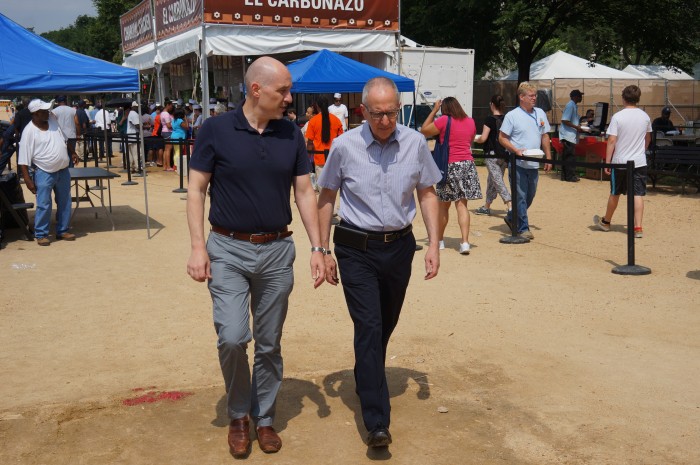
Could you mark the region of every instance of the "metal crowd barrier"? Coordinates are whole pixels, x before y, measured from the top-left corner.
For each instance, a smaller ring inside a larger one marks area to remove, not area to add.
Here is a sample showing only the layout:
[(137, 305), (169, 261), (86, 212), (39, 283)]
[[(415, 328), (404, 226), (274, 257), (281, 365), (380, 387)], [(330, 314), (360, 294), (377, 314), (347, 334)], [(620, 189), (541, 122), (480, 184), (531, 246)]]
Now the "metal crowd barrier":
[[(512, 215), (512, 225), (511, 236), (501, 237), (500, 242), (506, 244), (519, 244), (531, 242), (530, 240), (517, 234), (518, 224), (518, 197), (516, 181), (516, 160), (534, 161), (541, 164), (564, 165), (565, 161), (523, 156), (518, 157), (513, 153), (508, 152), (506, 156), (501, 156), (493, 154), (476, 154), (473, 158), (494, 158), (508, 160), (511, 195)], [(623, 275), (644, 275), (652, 273), (649, 268), (635, 264), (634, 217), (634, 198), (633, 190), (627, 194), (627, 264), (614, 267), (612, 273)], [(566, 160), (567, 166), (597, 169), (613, 168), (626, 170), (627, 184), (631, 190), (634, 183), (634, 162), (630, 161), (625, 164), (611, 164), (599, 162), (595, 163)]]

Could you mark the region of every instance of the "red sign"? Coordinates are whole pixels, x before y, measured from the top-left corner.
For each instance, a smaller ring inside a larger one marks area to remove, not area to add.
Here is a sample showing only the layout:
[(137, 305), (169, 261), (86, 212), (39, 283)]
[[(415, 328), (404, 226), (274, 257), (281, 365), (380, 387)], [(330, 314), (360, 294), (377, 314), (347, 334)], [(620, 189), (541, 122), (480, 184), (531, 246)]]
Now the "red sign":
[(399, 0), (230, 0), (204, 0), (204, 21), (208, 23), (220, 23), (263, 26), (278, 26), (333, 29), (360, 29), (399, 31)]
[(146, 43), (153, 41), (153, 29), (151, 11), (151, 4), (150, 0), (145, 0), (120, 17), (122, 45), (124, 51), (130, 51)]
[(196, 25), (202, 24), (202, 0), (155, 0), (155, 7), (154, 14), (156, 21), (156, 33), (159, 40), (172, 36), (189, 29)]

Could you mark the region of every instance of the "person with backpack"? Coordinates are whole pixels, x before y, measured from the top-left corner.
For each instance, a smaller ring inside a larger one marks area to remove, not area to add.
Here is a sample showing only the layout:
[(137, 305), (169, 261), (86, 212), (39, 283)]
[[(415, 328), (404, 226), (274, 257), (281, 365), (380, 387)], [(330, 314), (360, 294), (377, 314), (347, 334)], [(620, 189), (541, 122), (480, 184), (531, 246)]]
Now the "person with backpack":
[(475, 139), (475, 143), (484, 144), (484, 154), (501, 156), (505, 158), (485, 158), (485, 162), (488, 172), (486, 195), (484, 206), (478, 208), (475, 213), (481, 215), (491, 215), (490, 207), (495, 198), (500, 195), (508, 211), (511, 211), (511, 196), (504, 180), (504, 176), (507, 165), (506, 151), (498, 140), (500, 128), (503, 122), (505, 109), (505, 103), (503, 97), (499, 95), (493, 95), (489, 103), (491, 114), (485, 120), (481, 135)]

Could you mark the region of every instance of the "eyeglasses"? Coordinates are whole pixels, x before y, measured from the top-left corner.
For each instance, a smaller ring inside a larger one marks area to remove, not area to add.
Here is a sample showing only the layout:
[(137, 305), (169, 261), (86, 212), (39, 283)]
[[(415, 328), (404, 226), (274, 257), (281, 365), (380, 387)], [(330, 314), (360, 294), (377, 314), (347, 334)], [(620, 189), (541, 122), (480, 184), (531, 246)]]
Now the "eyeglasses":
[(381, 121), (385, 116), (391, 121), (396, 120), (399, 114), (400, 109), (396, 109), (383, 112), (376, 112), (368, 110), (368, 112), (372, 120), (377, 121)]

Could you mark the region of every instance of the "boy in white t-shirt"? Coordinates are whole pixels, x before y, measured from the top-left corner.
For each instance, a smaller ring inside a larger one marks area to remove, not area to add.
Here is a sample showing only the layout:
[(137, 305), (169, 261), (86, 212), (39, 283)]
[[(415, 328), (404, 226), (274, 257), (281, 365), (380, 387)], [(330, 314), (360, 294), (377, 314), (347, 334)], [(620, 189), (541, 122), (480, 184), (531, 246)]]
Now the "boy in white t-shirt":
[[(646, 150), (651, 140), (651, 124), (650, 119), (646, 113), (637, 107), (642, 91), (635, 85), (630, 85), (625, 88), (622, 93), (624, 108), (613, 116), (607, 131), (608, 136), (606, 158), (606, 163), (624, 164), (630, 161), (634, 162), (633, 186), (634, 204), (634, 228), (635, 238), (643, 237), (642, 223), (644, 203), (643, 198), (646, 193), (647, 171)], [(628, 195), (627, 174), (625, 169), (606, 168), (605, 173), (610, 175), (611, 191), (607, 204), (605, 217), (594, 216), (594, 224), (602, 231), (610, 231), (610, 222), (619, 202), (620, 194)]]

